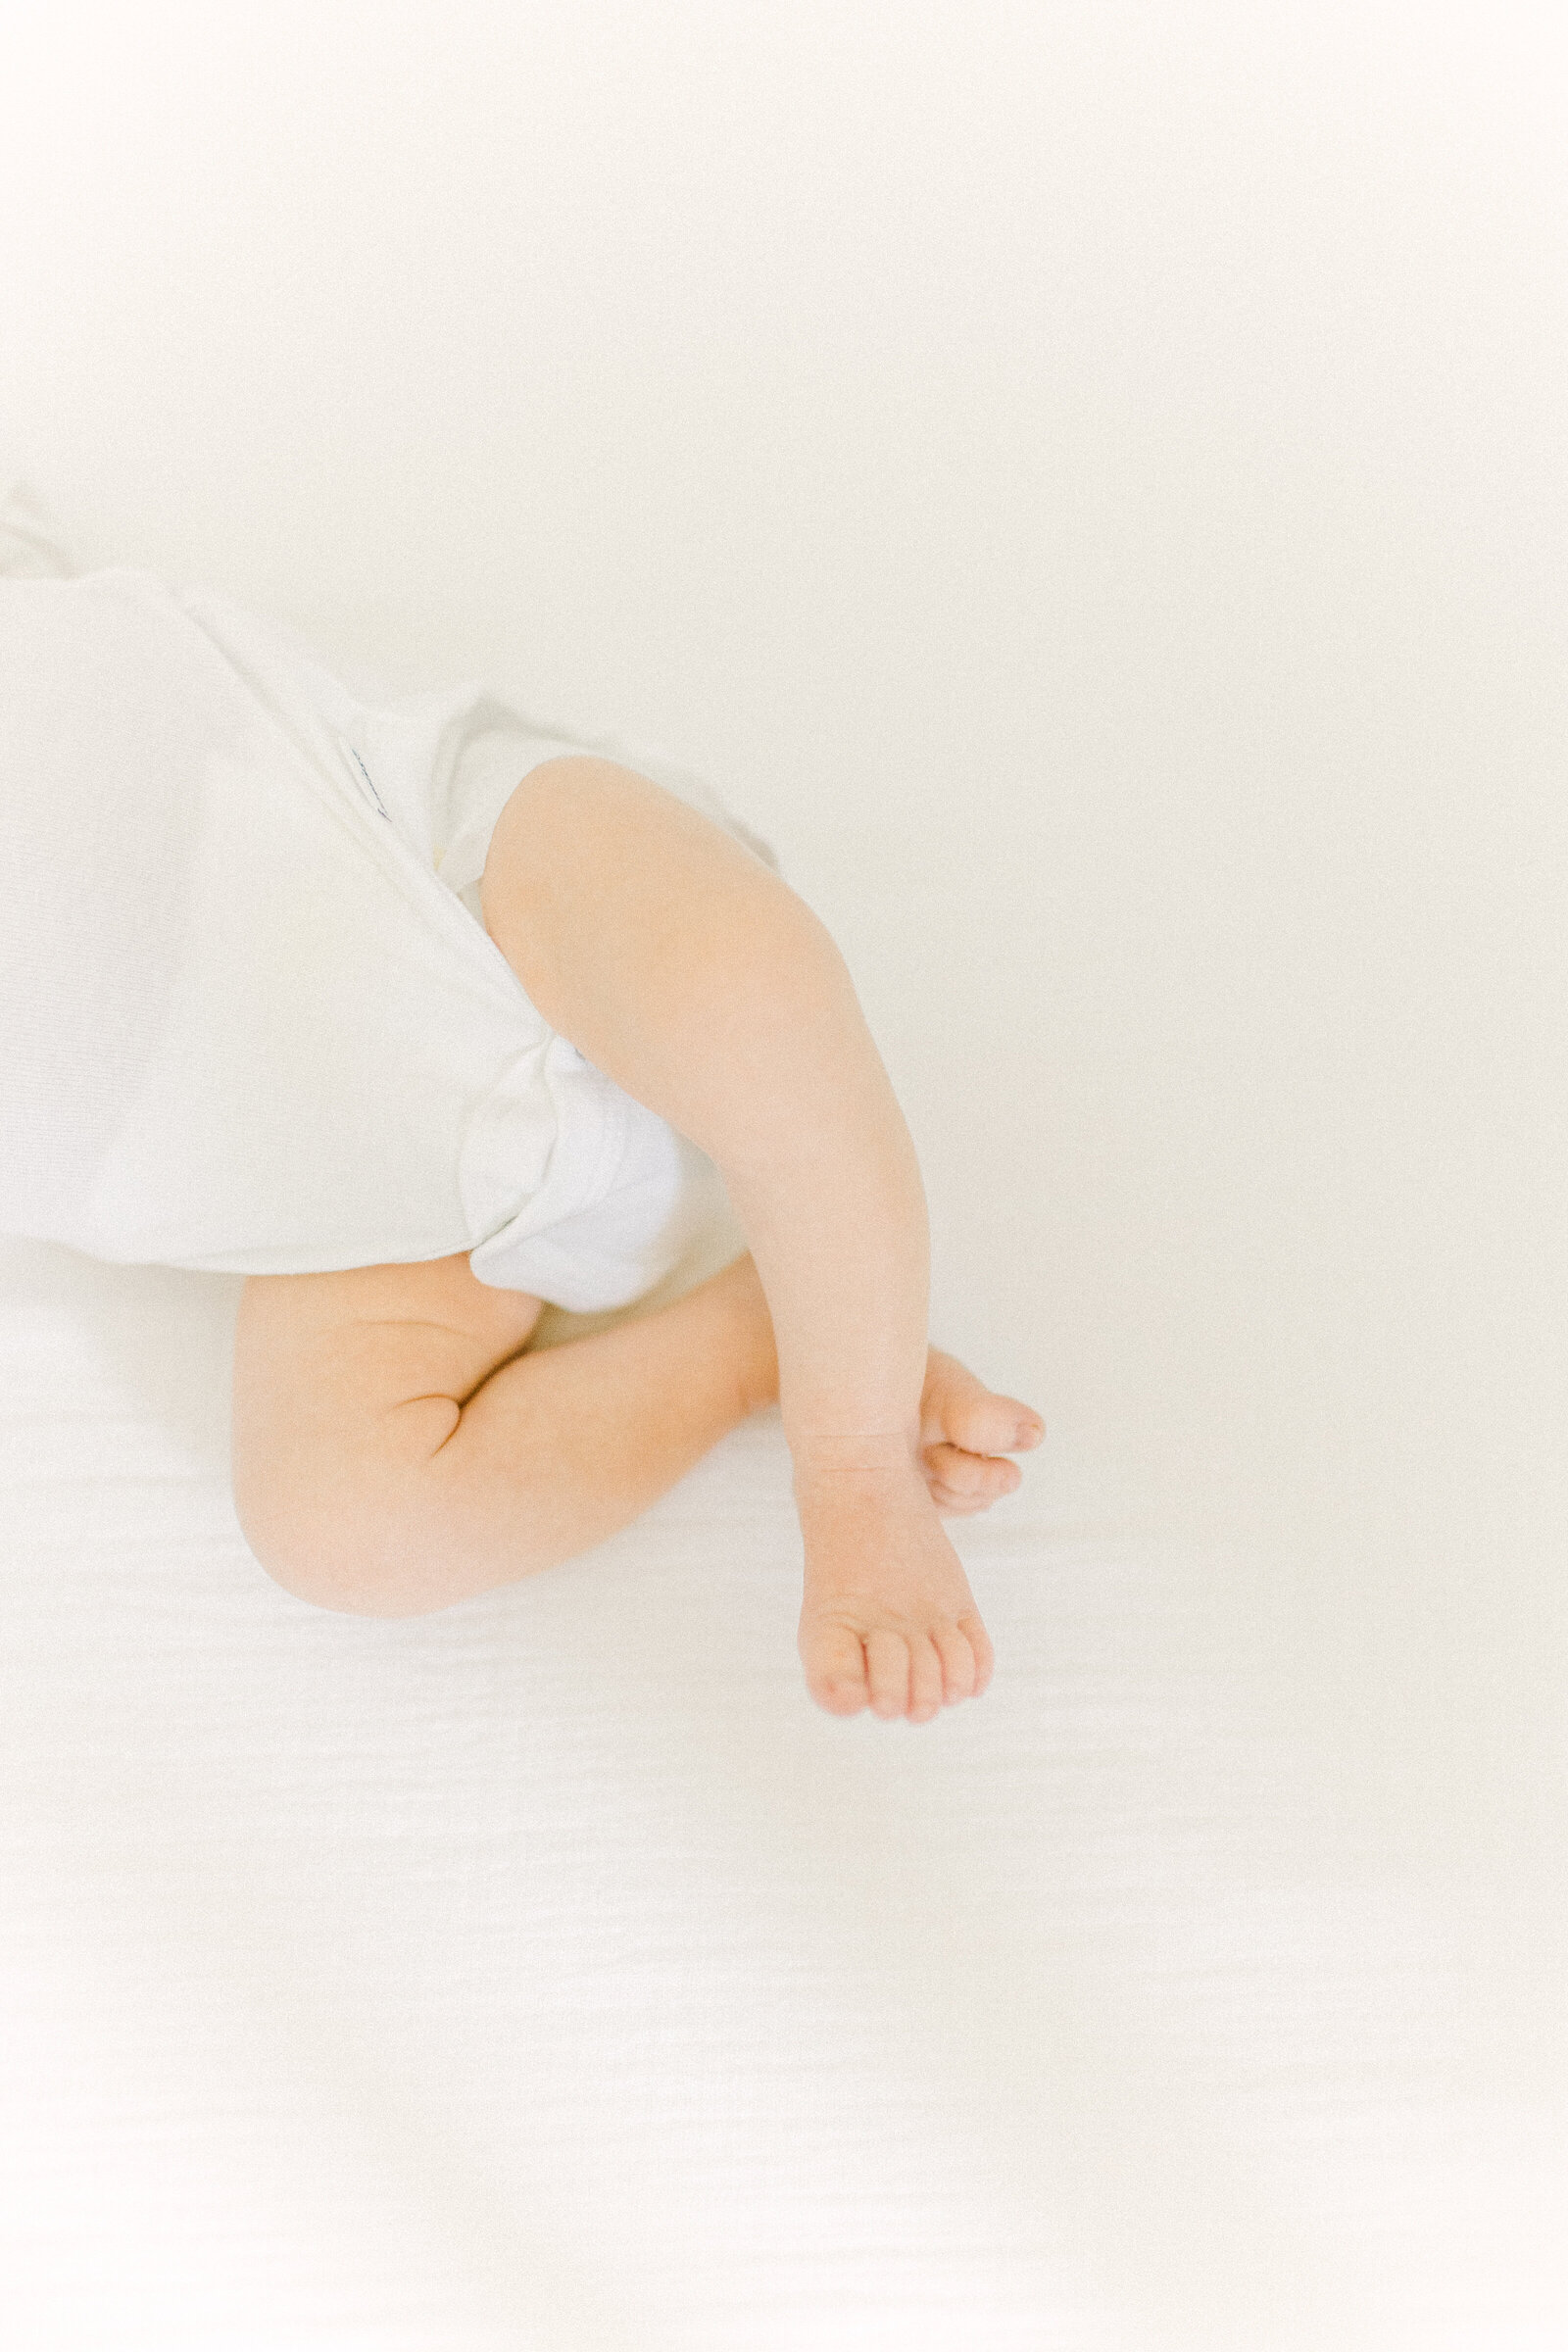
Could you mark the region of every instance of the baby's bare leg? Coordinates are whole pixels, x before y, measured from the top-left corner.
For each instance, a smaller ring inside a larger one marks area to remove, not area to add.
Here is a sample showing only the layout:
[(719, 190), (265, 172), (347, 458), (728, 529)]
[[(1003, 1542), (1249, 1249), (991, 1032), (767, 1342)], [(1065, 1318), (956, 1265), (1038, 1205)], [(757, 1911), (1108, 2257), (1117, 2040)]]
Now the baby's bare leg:
[(924, 1196), (912, 1143), (838, 950), (805, 903), (716, 827), (615, 762), (576, 758), (548, 763), (524, 779), (494, 830), (482, 892), (486, 925), (544, 1016), (605, 1073), (701, 1146), (722, 1170), (767, 1299), (776, 1342), (781, 1407), (807, 1555), (800, 1647), (811, 1693), (827, 1709), (921, 1720), (985, 1687), (991, 1648), (958, 1558), (941, 1526), (922, 1459), (927, 1369), (928, 1237)]
[[(236, 1337), (235, 1500), (252, 1549), (284, 1588), (324, 1607), (368, 1615), (424, 1614), (585, 1551), (641, 1514), (742, 1418), (778, 1397), (778, 1368), (770, 1314), (749, 1253), (673, 1304), (609, 1330), (533, 1352), (505, 1355), (486, 1371), (496, 1332), (459, 1330), (471, 1304), (456, 1265), (368, 1268), (348, 1313), (342, 1298), (307, 1302), (267, 1281), (246, 1286)], [(952, 1357), (931, 1349), (922, 1400), (922, 1465), (932, 1496), (943, 1511), (972, 1514), (1013, 1490), (1019, 1473), (1002, 1456), (1034, 1441), (1027, 1407), (993, 1394)], [(451, 1324), (402, 1312), (436, 1308)]]
[(607, 1330), (507, 1359), (481, 1378), (469, 1350), (439, 1325), (344, 1323), (314, 1342), (236, 1348), (235, 1498), (250, 1546), (274, 1579), (299, 1596), (347, 1613), (392, 1616), (426, 1614), (584, 1552), (637, 1517), (745, 1417), (776, 1395), (776, 1362), (765, 1303), (750, 1258), (741, 1258), (670, 1305)]

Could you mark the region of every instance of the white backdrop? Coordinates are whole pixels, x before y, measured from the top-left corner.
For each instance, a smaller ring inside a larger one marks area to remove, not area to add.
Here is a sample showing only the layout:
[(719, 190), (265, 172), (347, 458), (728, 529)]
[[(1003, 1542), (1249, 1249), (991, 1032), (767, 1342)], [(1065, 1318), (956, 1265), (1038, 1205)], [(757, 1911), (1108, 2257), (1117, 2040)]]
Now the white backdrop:
[[(962, 1537), (1000, 1666), (974, 1725), (945, 1722), (907, 1744), (808, 1717), (782, 1603), (733, 1642), (765, 1684), (719, 1736), (639, 1690), (636, 1718), (683, 1788), (734, 1775), (733, 1834), (707, 1853), (707, 1931), (800, 1901), (822, 1982), (880, 2042), (843, 2057), (888, 2127), (865, 2202), (805, 2161), (830, 2129), (810, 2017), (796, 2018), (767, 1972), (769, 1944), (724, 1966), (737, 2019), (784, 2021), (707, 2172), (659, 2147), (682, 2082), (729, 2081), (721, 2027), (664, 2065), (656, 1984), (631, 2038), (593, 2043), (649, 2103), (613, 2214), (567, 2168), (551, 2227), (604, 2292), (551, 2303), (538, 2248), (509, 2255), (515, 2177), (494, 2150), (447, 2269), (428, 2295), (397, 2265), (410, 2243), (346, 2124), (334, 2179), (390, 2231), (379, 2301), (276, 2223), (276, 2320), (224, 2303), (244, 2231), (228, 2209), (179, 2200), (126, 2307), (108, 2172), (98, 2204), (24, 2206), (10, 2259), (39, 2298), (32, 2343), (1439, 2347), (1564, 2344), (1565, 40), (1557, 11), (1515, 5), (682, 5), (1, 8), (0, 444), (68, 523), (82, 561), (198, 578), (414, 685), (489, 675), (532, 711), (655, 739), (718, 784), (844, 947), (922, 1152), (934, 1236), (934, 1337), (1047, 1414), (1023, 1492)], [(200, 1466), (190, 1502), (213, 1544), (177, 1620), (223, 1607), (244, 1548), (226, 1528), (219, 1414), (224, 1287), (12, 1253), (11, 1785), (101, 1856), (78, 1910), (18, 1891), (14, 1916), (89, 1923), (173, 1779), (165, 1701), (92, 1682), (106, 1758), (78, 1807), (68, 1676), (46, 1739), (39, 1660), (86, 1642), (107, 1592), (138, 1624), (129, 1489), (94, 1519), (93, 1480), (157, 1480), (163, 1444)], [(170, 2163), (223, 2140), (222, 2095), (177, 2058), (179, 2017), (130, 2042), (115, 2024), (111, 1970), (47, 2010), (122, 2071), (123, 2113), (160, 2114)], [(312, 1649), (320, 1704), (368, 1642), (399, 1695), (445, 1642), (441, 1708), (534, 1618), (504, 1607), (367, 1638), (245, 1586)], [(645, 1534), (672, 1558), (733, 1510), (786, 1571), (791, 1543), (776, 1422), (708, 1464)], [(43, 1993), (16, 1954), (22, 2119), (8, 2164), (64, 2109)], [(433, 1873), (452, 1866), (437, 1767), (400, 1750)], [(50, 1479), (83, 1480), (29, 1649)], [(561, 1982), (578, 1983), (571, 1875), (551, 1883)], [(565, 1625), (597, 1565), (516, 1600)], [(135, 1448), (86, 1462), (86, 1419), (132, 1415)], [(315, 1866), (365, 1821), (339, 1788)], [(929, 2132), (950, 2190), (898, 2169)], [(365, 2061), (412, 2099), (409, 2046)], [(618, 1671), (592, 1748), (616, 1757)], [(19, 1889), (54, 1847), (17, 1832)], [(637, 1583), (635, 1530), (602, 1571)]]

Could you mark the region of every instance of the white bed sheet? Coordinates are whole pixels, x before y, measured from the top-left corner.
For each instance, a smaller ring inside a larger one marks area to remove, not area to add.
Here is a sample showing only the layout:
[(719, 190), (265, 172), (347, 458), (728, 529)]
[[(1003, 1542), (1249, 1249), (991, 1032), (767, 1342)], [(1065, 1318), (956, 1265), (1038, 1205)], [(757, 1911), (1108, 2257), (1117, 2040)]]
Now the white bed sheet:
[(48, 1245), (0, 1250), (0, 2276), (25, 2352), (838, 2352), (839, 2347), (1316, 2352), (1361, 2345), (1553, 2352), (1565, 2337), (1560, 2111), (1498, 2057), (1530, 1968), (1528, 1926), (1358, 1849), (1290, 1673), (1228, 1641), (1182, 1546), (1059, 1526), (1026, 1496), (955, 1529), (1000, 1651), (992, 1694), (922, 1732), (814, 1711), (794, 1657), (798, 1544), (776, 1413), (740, 1430), (638, 1525), (582, 1561), (429, 1619), (384, 1623), (320, 1613), (274, 1588), (245, 1549), (226, 1492), (226, 1385), (238, 1278), (102, 1266)]
[[(582, 718), (663, 732), (754, 818), (845, 949), (919, 1145), (933, 1214), (936, 1335), (1051, 1422), (1019, 1496), (956, 1529), (1000, 1656), (988, 1698), (917, 1732), (815, 1712), (795, 1660), (798, 1546), (778, 1420), (761, 1415), (599, 1554), (439, 1617), (393, 1625), (314, 1613), (266, 1580), (234, 1525), (224, 1454), (233, 1278), (100, 1266), (43, 1247), (0, 1246), (0, 2345), (52, 2352), (1561, 2352), (1568, 2343), (1568, 1870), (1564, 1870), (1565, 951), (1561, 12), (1540, 9), (74, 9), (64, 0), (11, 41), (0, 213), (7, 343), (0, 442), (80, 524), (74, 562), (152, 564), (291, 617), (357, 690), (488, 675)], [(1131, 1534), (1118, 1459), (1166, 1497), (1224, 1501), (1232, 1536)]]

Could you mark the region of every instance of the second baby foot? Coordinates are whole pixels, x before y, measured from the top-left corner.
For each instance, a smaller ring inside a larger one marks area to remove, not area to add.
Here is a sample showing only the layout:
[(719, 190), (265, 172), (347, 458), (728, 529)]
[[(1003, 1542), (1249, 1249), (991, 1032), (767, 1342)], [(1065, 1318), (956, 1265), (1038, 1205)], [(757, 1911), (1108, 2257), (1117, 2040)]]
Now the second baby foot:
[[(1019, 1487), (1022, 1472), (1004, 1456), (1036, 1447), (1046, 1435), (1041, 1415), (1015, 1397), (992, 1392), (956, 1358), (929, 1346), (920, 1405), (920, 1468), (933, 1501), (942, 1515), (973, 1515)], [(744, 1410), (748, 1413), (779, 1401), (779, 1376), (773, 1329), (764, 1293), (749, 1250), (735, 1259), (710, 1283), (733, 1298), (739, 1317)]]
[(1040, 1415), (1016, 1398), (992, 1392), (958, 1360), (932, 1346), (929, 1350), (921, 1403), (921, 1466), (933, 1500), (942, 1515), (973, 1515), (1019, 1487), (1023, 1473), (1005, 1455), (1038, 1447), (1046, 1433)]

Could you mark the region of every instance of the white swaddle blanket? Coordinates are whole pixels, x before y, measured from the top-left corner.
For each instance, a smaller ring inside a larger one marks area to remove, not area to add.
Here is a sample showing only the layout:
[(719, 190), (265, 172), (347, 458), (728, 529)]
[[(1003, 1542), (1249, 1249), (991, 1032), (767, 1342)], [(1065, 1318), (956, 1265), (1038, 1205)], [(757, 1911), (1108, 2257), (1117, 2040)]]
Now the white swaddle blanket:
[(0, 1232), (62, 1242), (103, 1259), (248, 1273), (315, 1271), (468, 1252), (476, 1277), (582, 1312), (626, 1304), (655, 1286), (687, 1249), (712, 1202), (710, 1163), (549, 1028), (483, 927), (477, 894), (492, 827), (527, 770), (564, 753), (595, 750), (636, 765), (776, 862), (706, 786), (646, 750), (551, 734), (475, 682), (377, 704), (361, 700), (295, 637), (219, 595), (120, 564), (74, 577), (25, 490), (0, 505), (0, 803), (6, 841), (0, 895)]

